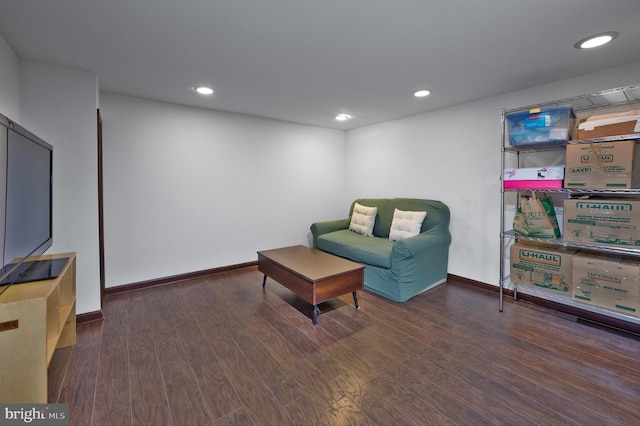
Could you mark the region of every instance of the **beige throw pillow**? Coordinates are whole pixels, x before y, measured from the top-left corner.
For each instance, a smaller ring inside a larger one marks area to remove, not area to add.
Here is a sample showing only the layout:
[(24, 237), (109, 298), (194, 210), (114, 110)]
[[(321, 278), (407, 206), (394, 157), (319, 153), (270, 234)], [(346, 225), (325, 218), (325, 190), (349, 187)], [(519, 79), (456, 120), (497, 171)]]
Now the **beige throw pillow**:
[(394, 214), (390, 230), (389, 240), (395, 241), (414, 236), (419, 234), (421, 229), (422, 224), (427, 214), (427, 211), (403, 211), (396, 208)]
[(377, 212), (377, 207), (368, 207), (355, 203), (349, 227), (349, 229), (365, 236), (373, 236), (373, 229)]

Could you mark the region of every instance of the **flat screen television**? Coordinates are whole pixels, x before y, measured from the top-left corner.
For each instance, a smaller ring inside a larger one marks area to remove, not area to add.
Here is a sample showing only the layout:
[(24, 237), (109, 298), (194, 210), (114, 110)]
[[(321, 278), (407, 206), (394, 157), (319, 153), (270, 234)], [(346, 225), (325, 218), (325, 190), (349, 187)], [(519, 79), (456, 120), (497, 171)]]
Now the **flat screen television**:
[(52, 228), (52, 169), (53, 149), (51, 145), (4, 116), (0, 114), (0, 258), (2, 265), (0, 272), (1, 293), (11, 284), (55, 277), (60, 272), (54, 264), (59, 262), (35, 261), (29, 257), (40, 255), (50, 247), (53, 241)]

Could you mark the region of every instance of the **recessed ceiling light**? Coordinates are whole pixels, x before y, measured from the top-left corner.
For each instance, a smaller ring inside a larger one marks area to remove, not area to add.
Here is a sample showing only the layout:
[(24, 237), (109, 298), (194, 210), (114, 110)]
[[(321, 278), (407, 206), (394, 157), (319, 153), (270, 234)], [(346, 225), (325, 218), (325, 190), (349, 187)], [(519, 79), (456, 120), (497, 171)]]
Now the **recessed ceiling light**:
[(579, 41), (573, 46), (577, 49), (588, 49), (604, 45), (604, 44), (608, 43), (618, 37), (619, 33), (612, 31), (598, 34), (590, 36)]
[(425, 97), (431, 94), (431, 91), (427, 89), (421, 89), (416, 91), (412, 94), (416, 97), (420, 98)]
[(347, 114), (339, 114), (334, 118), (338, 121), (346, 121), (351, 119), (353, 117)]
[(198, 93), (204, 95), (210, 95), (214, 93), (213, 89), (209, 88), (211, 87), (203, 86), (198, 86), (193, 89)]

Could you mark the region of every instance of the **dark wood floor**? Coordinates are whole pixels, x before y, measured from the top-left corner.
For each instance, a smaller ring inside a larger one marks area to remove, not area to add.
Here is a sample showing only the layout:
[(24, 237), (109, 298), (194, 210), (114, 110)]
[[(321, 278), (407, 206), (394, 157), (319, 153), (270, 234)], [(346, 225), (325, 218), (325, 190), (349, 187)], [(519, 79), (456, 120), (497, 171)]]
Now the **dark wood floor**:
[(56, 351), (49, 373), (49, 401), (69, 403), (71, 425), (406, 425), (450, 424), (467, 425), (636, 425), (640, 424), (640, 338), (583, 323), (569, 316), (505, 298), (504, 312), (498, 313), (498, 295), (459, 283), (447, 283), (399, 305), (365, 291), (359, 294), (360, 309), (356, 311), (350, 294), (322, 305), (317, 327), (311, 323), (311, 307), (271, 279), (262, 290), (262, 276), (254, 267), (215, 276), (106, 297), (103, 322), (79, 325), (77, 345)]

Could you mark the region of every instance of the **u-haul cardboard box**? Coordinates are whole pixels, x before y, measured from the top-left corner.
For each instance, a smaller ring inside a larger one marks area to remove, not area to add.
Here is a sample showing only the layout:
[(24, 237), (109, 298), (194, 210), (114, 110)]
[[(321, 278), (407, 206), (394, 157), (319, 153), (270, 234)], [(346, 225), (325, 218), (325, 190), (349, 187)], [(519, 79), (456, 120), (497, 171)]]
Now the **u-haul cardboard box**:
[(576, 253), (575, 249), (561, 247), (553, 248), (542, 245), (533, 245), (516, 243), (511, 246), (510, 257), (510, 281), (519, 286), (523, 285), (543, 288), (569, 294), (571, 290), (572, 256)]
[(596, 244), (626, 248), (640, 248), (640, 199), (599, 199), (565, 199), (563, 211), (563, 234), (566, 241), (581, 243)]
[(640, 266), (639, 259), (610, 254), (598, 253), (586, 253), (580, 252), (573, 257), (572, 283), (572, 296), (574, 300), (629, 314), (637, 316), (640, 300)]
[(632, 176), (636, 142), (634, 140), (613, 142), (584, 144), (569, 144), (566, 148), (565, 188), (594, 188), (623, 189), (632, 187)]

